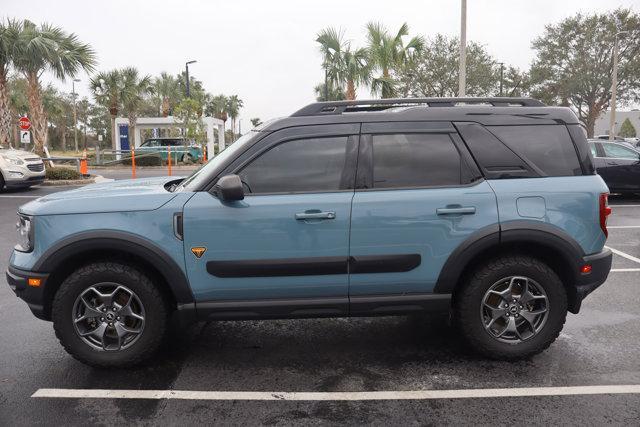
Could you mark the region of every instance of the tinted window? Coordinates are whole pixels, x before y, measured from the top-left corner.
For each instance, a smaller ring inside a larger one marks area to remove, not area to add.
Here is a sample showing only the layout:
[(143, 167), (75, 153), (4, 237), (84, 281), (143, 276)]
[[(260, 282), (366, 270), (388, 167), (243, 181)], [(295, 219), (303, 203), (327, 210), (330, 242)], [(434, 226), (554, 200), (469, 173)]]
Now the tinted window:
[(561, 176), (582, 175), (582, 170), (579, 163), (575, 147), (565, 126), (561, 125), (540, 125), (536, 126), (499, 126), (487, 127), (490, 131), (519, 155), (527, 160), (548, 176)]
[(444, 134), (395, 134), (391, 135), (372, 135), (373, 159), (373, 188), (438, 186), (447, 185), (458, 185), (461, 181), (461, 176), (460, 156), (449, 136)]
[(345, 164), (347, 137), (295, 140), (277, 145), (261, 155), (242, 170), (239, 174), (245, 186), (245, 191), (252, 193), (278, 193), (324, 191), (339, 190)]
[(608, 143), (601, 144), (602, 146), (606, 157), (616, 158), (635, 159), (639, 159), (640, 155), (633, 150), (622, 146), (617, 144)]

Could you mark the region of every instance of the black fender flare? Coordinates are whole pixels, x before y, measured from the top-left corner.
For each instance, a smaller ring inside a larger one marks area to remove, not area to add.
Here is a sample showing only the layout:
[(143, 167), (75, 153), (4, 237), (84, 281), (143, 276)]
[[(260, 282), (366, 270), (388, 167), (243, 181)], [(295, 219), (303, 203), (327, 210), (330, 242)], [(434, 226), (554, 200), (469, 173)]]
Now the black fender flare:
[(563, 262), (570, 268), (569, 275), (571, 283), (566, 284), (571, 287), (575, 287), (579, 273), (579, 268), (585, 254), (581, 247), (576, 240), (560, 228), (543, 222), (522, 220), (515, 220), (485, 227), (475, 232), (453, 251), (445, 263), (434, 288), (434, 293), (452, 293), (466, 267), (473, 260), (487, 251), (498, 248), (502, 245), (530, 243), (549, 248), (561, 256)]
[(105, 230), (93, 230), (75, 234), (59, 241), (46, 250), (33, 267), (33, 272), (52, 273), (67, 260), (75, 256), (90, 252), (104, 250), (131, 254), (144, 260), (155, 268), (165, 279), (178, 305), (193, 303), (194, 297), (191, 288), (183, 270), (170, 256), (154, 243), (142, 237), (124, 232)]

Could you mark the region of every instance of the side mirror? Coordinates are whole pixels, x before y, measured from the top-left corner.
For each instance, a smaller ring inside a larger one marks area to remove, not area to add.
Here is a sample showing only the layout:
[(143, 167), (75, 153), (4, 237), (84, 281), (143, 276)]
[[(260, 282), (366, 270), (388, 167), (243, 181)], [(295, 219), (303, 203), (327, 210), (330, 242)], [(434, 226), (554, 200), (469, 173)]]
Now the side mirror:
[(214, 187), (215, 192), (221, 200), (226, 201), (236, 201), (244, 199), (244, 192), (242, 182), (238, 175), (227, 175), (220, 178)]

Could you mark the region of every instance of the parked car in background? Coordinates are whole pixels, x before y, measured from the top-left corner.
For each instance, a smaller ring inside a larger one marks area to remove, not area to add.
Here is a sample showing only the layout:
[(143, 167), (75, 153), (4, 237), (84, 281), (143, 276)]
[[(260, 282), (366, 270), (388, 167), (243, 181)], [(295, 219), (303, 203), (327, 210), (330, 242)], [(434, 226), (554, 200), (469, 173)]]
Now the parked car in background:
[(200, 161), (203, 157), (202, 149), (194, 141), (179, 137), (159, 137), (147, 139), (140, 147), (136, 148), (136, 153), (157, 153), (165, 162), (168, 158), (168, 148), (171, 148), (172, 161), (175, 159), (184, 163), (191, 163)]
[(640, 147), (640, 138), (634, 137), (630, 137), (632, 138), (625, 138), (624, 140), (628, 143), (632, 144), (635, 147)]
[[(625, 145), (626, 145), (632, 148), (636, 148), (637, 144), (635, 140), (637, 140), (637, 138), (624, 138), (619, 136), (615, 136), (613, 142), (619, 143)], [(609, 139), (609, 135), (598, 135), (593, 138), (594, 140), (605, 141), (612, 141)]]
[(612, 192), (630, 194), (640, 192), (640, 151), (620, 142), (610, 142), (599, 140), (588, 140), (598, 174), (602, 177)]
[(27, 187), (41, 183), (45, 178), (45, 170), (43, 161), (39, 156), (33, 153), (21, 150), (0, 148), (0, 192), (5, 188), (16, 188)]

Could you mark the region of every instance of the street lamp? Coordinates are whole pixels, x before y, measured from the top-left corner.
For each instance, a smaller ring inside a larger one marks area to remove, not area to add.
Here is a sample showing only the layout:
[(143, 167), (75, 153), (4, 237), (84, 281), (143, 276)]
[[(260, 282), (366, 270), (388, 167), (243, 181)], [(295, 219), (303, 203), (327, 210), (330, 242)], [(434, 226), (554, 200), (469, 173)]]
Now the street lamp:
[(74, 125), (74, 139), (75, 151), (78, 152), (78, 148), (77, 127), (77, 116), (76, 99), (75, 86), (75, 82), (79, 82), (82, 80), (78, 79), (73, 79), (72, 84), (73, 109)]
[(627, 34), (629, 31), (620, 31), (615, 34), (614, 39), (613, 66), (613, 70), (611, 92), (611, 110), (610, 114), (609, 135), (609, 140), (613, 141), (615, 137), (615, 122), (616, 108), (617, 86), (618, 58), (618, 36), (622, 34)]
[(461, 0), (461, 20), (459, 58), (459, 84), (458, 97), (465, 97), (466, 93), (466, 32), (467, 10), (467, 0)]
[(192, 64), (197, 62), (196, 60), (192, 60), (185, 63), (186, 73), (186, 94), (187, 98), (190, 98), (190, 89), (189, 70), (189, 64)]

